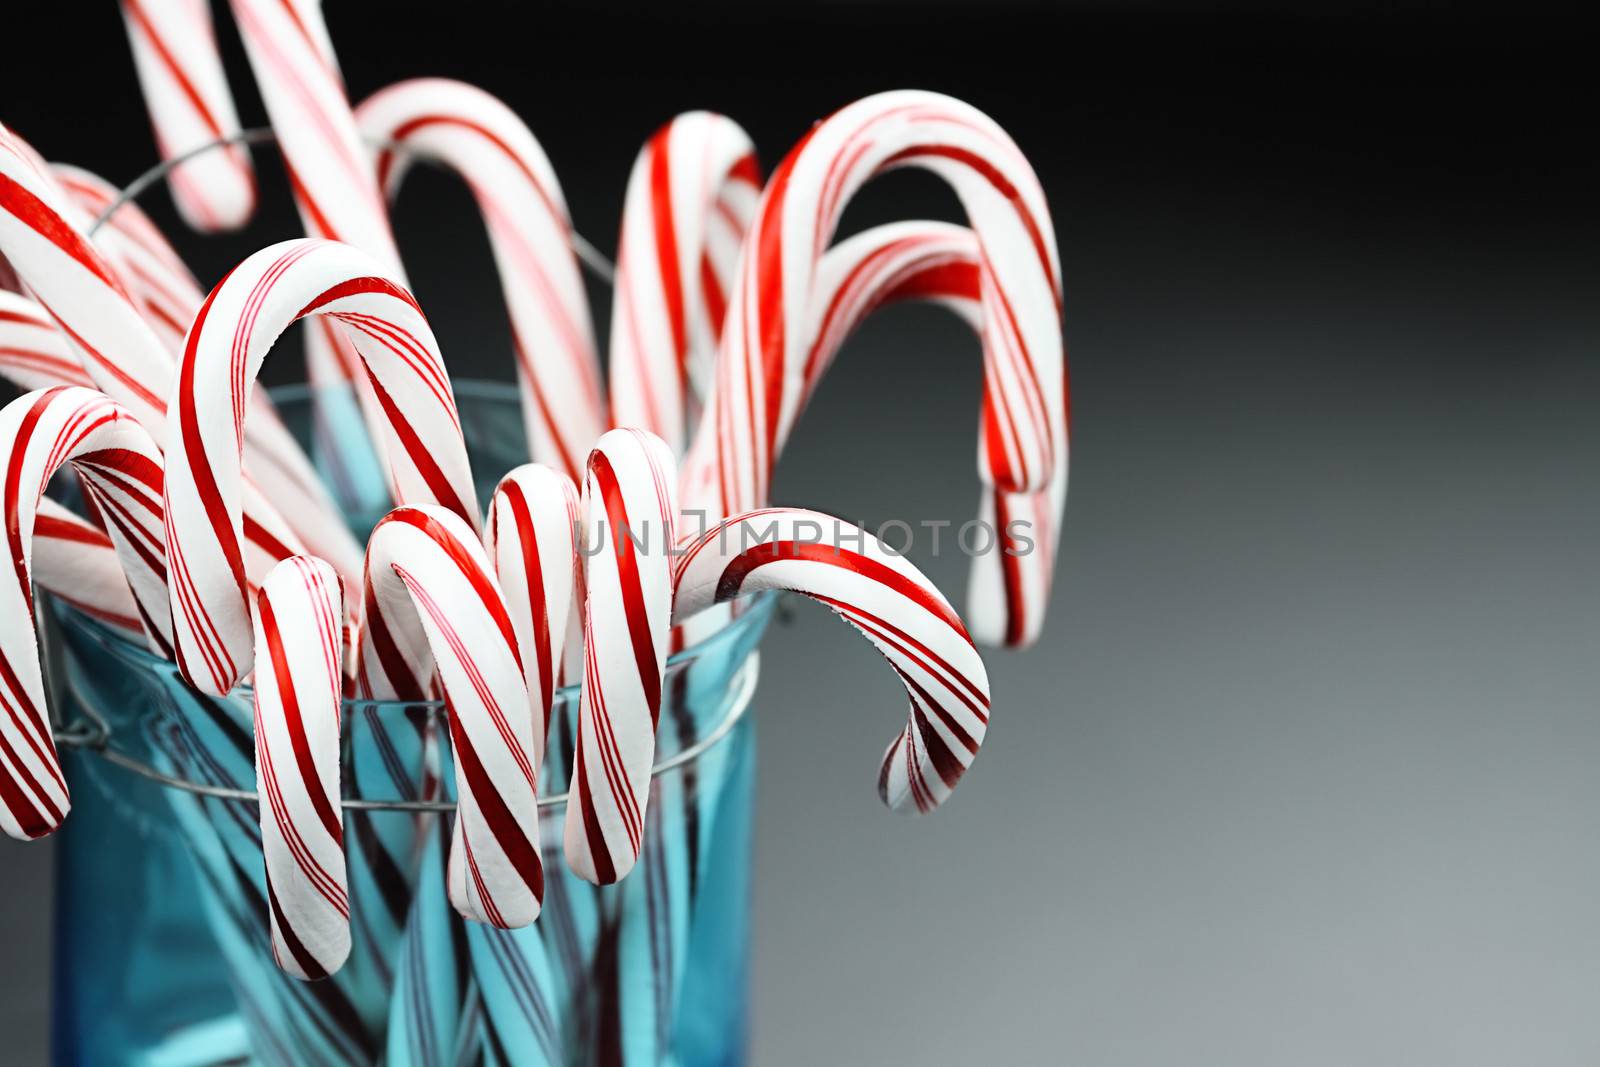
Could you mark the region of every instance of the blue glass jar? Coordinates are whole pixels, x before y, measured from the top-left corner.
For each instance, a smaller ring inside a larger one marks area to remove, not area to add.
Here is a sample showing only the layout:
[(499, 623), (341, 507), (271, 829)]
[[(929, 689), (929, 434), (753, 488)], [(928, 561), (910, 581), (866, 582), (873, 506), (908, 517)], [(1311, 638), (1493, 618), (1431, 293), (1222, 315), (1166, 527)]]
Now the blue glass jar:
[[(347, 701), (344, 708), (346, 820), (354, 949), (346, 966), (329, 980), (304, 984), (276, 970), (269, 945), (247, 689), (214, 700), (187, 688), (174, 667), (57, 601), (47, 601), (48, 673), (74, 803), (58, 847), (53, 1050), (56, 1064), (170, 1067), (209, 1064), (675, 1063), (717, 1065), (741, 1061), (745, 1038), (750, 836), (753, 811), (754, 727), (748, 712), (758, 669), (757, 645), (774, 607), (765, 597), (714, 635), (670, 659), (641, 861), (622, 884), (599, 889), (571, 875), (561, 854), (564, 801), (578, 697), (575, 686), (559, 692), (540, 793), (547, 898), (539, 921), (520, 931), (501, 931), (458, 920), (443, 892), (450, 817), (426, 799), (435, 782), (447, 797), (453, 782), (442, 705)], [(320, 467), (341, 464), (331, 482), (356, 531), (365, 531), (383, 511), (382, 480), (346, 396), (295, 391), (278, 396), (280, 411)], [(526, 454), (512, 387), (460, 382), (457, 400), (482, 494)]]

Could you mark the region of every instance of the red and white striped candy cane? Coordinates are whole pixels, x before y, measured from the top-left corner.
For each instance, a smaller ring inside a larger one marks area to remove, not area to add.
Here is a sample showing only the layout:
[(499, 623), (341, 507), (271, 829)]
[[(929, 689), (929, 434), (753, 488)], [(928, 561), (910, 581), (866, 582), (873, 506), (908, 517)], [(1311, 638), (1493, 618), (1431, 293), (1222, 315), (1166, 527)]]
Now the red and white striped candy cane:
[[(112, 266), (86, 238), (76, 220), (83, 216), (42, 161), (26, 144), (0, 126), (0, 248), (36, 300), (55, 321), (96, 386), (117, 401), (147, 428), (165, 424), (166, 394), (173, 380), (173, 361), (128, 295)], [(301, 542), (254, 485), (247, 485), (244, 496), (248, 573), (260, 577), (273, 562), (301, 551)]]
[[(236, 137), (241, 130), (218, 50), (207, 0), (120, 0), (140, 83), (162, 158), (173, 159), (220, 140)], [(241, 144), (230, 144), (198, 153), (171, 169), (167, 180), (179, 212), (191, 227), (204, 233), (237, 229), (249, 220), (256, 203), (255, 176), (247, 148)]]
[[(369, 151), (361, 141), (318, 0), (231, 0), (232, 11), (288, 171), (292, 189), (307, 235), (350, 244), (377, 258), (403, 282), (403, 271)], [(309, 378), (314, 384), (330, 386), (348, 382), (355, 388), (367, 428), (374, 441), (382, 441), (385, 414), (367, 389), (359, 358), (339, 332), (318, 321), (308, 329), (306, 350)]]
[(91, 378), (147, 426), (158, 426), (165, 412), (165, 393), (172, 374), (172, 360), (129, 297), (113, 268), (85, 237), (78, 224), (83, 216), (28, 146), (0, 127), (0, 247), (38, 303), (57, 321)]
[(529, 695), (534, 711), (534, 741), (540, 764), (548, 737), (554, 696), (559, 683), (564, 643), (578, 576), (579, 557), (576, 539), (581, 512), (577, 488), (565, 474), (541, 464), (524, 464), (507, 473), (498, 484), (488, 509), (485, 542), (516, 631)]
[(0, 567), (0, 783), (0, 827), (13, 838), (35, 838), (55, 830), (71, 807), (56, 753), (44, 693), (34, 621), (31, 560), (37, 510), (45, 487), (60, 465), (71, 461), (86, 495), (104, 517), (152, 650), (162, 653), (171, 646), (167, 619), (161, 507), (162, 461), (154, 442), (127, 410), (103, 394), (79, 387), (61, 387), (25, 394), (0, 411), (0, 453), (3, 457), (3, 509), (9, 566)]
[(949, 603), (915, 566), (885, 548), (875, 536), (830, 516), (805, 510), (782, 508), (745, 513), (712, 527), (686, 548), (675, 567), (674, 621), (682, 621), (711, 606), (764, 590), (796, 591), (827, 606), (870, 640), (899, 676), (911, 701), (908, 723), (887, 749), (879, 776), (879, 796), (894, 810), (928, 811), (947, 798), (975, 757), (988, 725), (990, 697), (986, 671), (975, 646)]
[(681, 455), (688, 442), (687, 431), (692, 405), (702, 399), (714, 361), (740, 245), (754, 215), (760, 192), (759, 172), (751, 139), (733, 120), (698, 110), (677, 116), (649, 138), (633, 165), (626, 193), (615, 282), (610, 343), (610, 393), (615, 423), (650, 430), (665, 440), (675, 455)]
[(539, 769), (531, 713), (516, 633), (499, 585), (475, 530), (453, 513), (436, 506), (402, 507), (387, 514), (369, 538), (367, 565), (368, 610), (388, 619), (409, 619), (425, 639), (403, 650), (423, 675), (436, 672), (447, 706), (457, 789), (457, 815), (448, 874), (450, 900), (464, 917), (506, 928), (525, 926), (538, 917), (545, 881), (540, 858), (536, 785)]
[[(142, 627), (113, 543), (103, 531), (48, 498), (40, 499), (33, 533), (33, 575), (35, 583), (65, 602), (134, 638), (142, 636)], [(26, 391), (68, 384), (93, 389), (93, 384), (52, 319), (36, 303), (16, 293), (0, 291), (0, 376)]]
[(670, 628), (673, 527), (677, 513), (675, 461), (663, 440), (643, 431), (619, 428), (604, 435), (591, 453), (583, 492), (585, 588), (584, 623), (585, 643), (580, 718), (565, 829), (564, 851), (574, 872), (593, 883), (610, 885), (632, 869), (641, 848)]
[(68, 384), (93, 388), (93, 383), (52, 318), (35, 301), (14, 292), (0, 291), (0, 376), (25, 390)]
[(357, 107), (358, 125), (369, 142), (381, 145), (376, 156), (378, 180), (391, 197), (396, 196), (413, 152), (451, 167), (468, 183), (484, 218), (511, 323), (523, 413), (533, 457), (579, 479), (585, 454), (603, 430), (605, 415), (587, 298), (572, 244), (572, 227), (556, 175), (540, 145), (522, 120), (498, 99), (470, 85), (445, 79), (416, 79), (383, 89)]
[(369, 154), (361, 141), (317, 0), (231, 0), (233, 13), (289, 172), (294, 194), (309, 235), (350, 243), (379, 258), (388, 268), (398, 267), (399, 259)]
[(338, 323), (361, 358), (386, 415), (385, 445), (392, 478), (405, 501), (441, 503), (476, 527), (474, 488), (453, 394), (434, 335), (413, 297), (380, 262), (350, 246), (301, 238), (268, 247), (247, 258), (210, 294), (192, 326), (175, 382), (169, 418), (166, 492), (174, 626), (179, 667), (194, 686), (214, 696), (226, 693), (251, 667), (249, 617), (241, 555), (240, 450), (249, 395), (266, 355), (287, 327), (305, 316), (324, 316)]
[[(111, 264), (123, 286), (171, 354), (180, 352), (187, 328), (204, 297), (204, 291), (163, 234), (137, 204), (131, 200), (121, 203), (90, 240)], [(91, 223), (114, 205), (122, 193), (116, 186), (91, 172), (70, 164), (51, 163), (51, 175)]]
[(33, 580), (36, 586), (133, 640), (142, 640), (144, 632), (137, 605), (128, 587), (115, 545), (104, 531), (47, 497), (40, 499), (34, 522), (32, 549)]
[[(1059, 392), (1064, 368), (1059, 320), (1059, 269), (1048, 211), (1037, 178), (1011, 139), (986, 115), (950, 97), (916, 90), (877, 94), (848, 106), (814, 128), (774, 172), (747, 240), (738, 281), (725, 324), (710, 424), (697, 439), (695, 464), (714, 468), (711, 505), (726, 514), (758, 506), (766, 499), (773, 463), (792, 427), (808, 387), (803, 365), (815, 312), (817, 269), (849, 198), (870, 178), (889, 169), (912, 165), (933, 171), (948, 182), (960, 197), (980, 246), (980, 284), (993, 314), (985, 314), (986, 387), (979, 467), (988, 484), (1015, 492), (1047, 486), (1058, 459), (1051, 429), (1051, 394)], [(699, 492), (704, 480), (691, 477), (686, 484)]]
[[(953, 310), (985, 340), (994, 336), (983, 329), (986, 312), (980, 246), (970, 230), (942, 223), (921, 221), (884, 225), (847, 239), (828, 251), (819, 265), (811, 342), (805, 361), (805, 404), (846, 338), (878, 307), (901, 300), (928, 300)], [(1050, 432), (1059, 461), (1044, 489), (1020, 492), (985, 487), (978, 519), (990, 549), (974, 553), (966, 611), (967, 623), (980, 643), (1024, 647), (1037, 638), (1045, 617), (1066, 494), (1068, 438), (1066, 375), (1064, 369), (1058, 387), (1046, 391)], [(986, 369), (986, 384), (1004, 379), (998, 369)], [(986, 398), (986, 408), (1007, 405), (1005, 398)], [(997, 362), (997, 353), (985, 351), (986, 363)]]
[(340, 578), (325, 561), (297, 555), (276, 565), (262, 584), (255, 600), (254, 637), (257, 663), (254, 688), (254, 726), (260, 825), (265, 864), (273, 955), (279, 967), (304, 981), (322, 979), (338, 970), (351, 950), (349, 891), (344, 850), (340, 779), (340, 709), (343, 649)]
[[(354, 577), (360, 571), (362, 550), (345, 527), (338, 508), (302, 449), (279, 419), (265, 393), (252, 393), (245, 462), (255, 482), (313, 554), (331, 563), (342, 574)], [(162, 233), (133, 201), (123, 201), (94, 236), (94, 244), (174, 360), (181, 354), (188, 328), (206, 295)], [(116, 203), (121, 191), (92, 173), (71, 165), (51, 164), (50, 172), (85, 215), (97, 218)]]

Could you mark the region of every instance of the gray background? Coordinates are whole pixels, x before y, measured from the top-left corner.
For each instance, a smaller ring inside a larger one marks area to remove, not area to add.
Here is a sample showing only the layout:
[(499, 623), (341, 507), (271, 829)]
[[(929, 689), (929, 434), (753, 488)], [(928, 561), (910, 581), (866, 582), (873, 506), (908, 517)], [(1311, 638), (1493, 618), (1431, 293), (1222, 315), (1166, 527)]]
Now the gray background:
[[(839, 69), (774, 69), (775, 55), (698, 53), (676, 68), (624, 47), (603, 68), (530, 62), (526, 37), (471, 51), (448, 19), (428, 38), (363, 39), (353, 11), (329, 14), (355, 96), (409, 73), (476, 79), (517, 106), (556, 161), (580, 229), (611, 248), (629, 158), (654, 125), (682, 107), (711, 106), (747, 122), (769, 167), (814, 118), (864, 92), (911, 83), (966, 95), (1011, 129), (1050, 190), (1063, 255), (1073, 400), (1073, 482), (1053, 611), (1038, 648), (990, 655), (994, 724), (979, 761), (945, 810), (921, 820), (887, 815), (872, 795), (877, 756), (903, 714), (899, 688), (866, 645), (812, 604), (769, 639), (762, 686), (753, 1052), (760, 1063), (1058, 1062), (1100, 1065), (1593, 1064), (1600, 1056), (1599, 834), (1596, 501), (1597, 169), (1571, 26), (1491, 17), (1434, 22), (1418, 11), (1357, 20), (969, 13), (938, 7), (903, 21), (878, 9), (688, 13), (636, 31), (829, 41)], [(978, 351), (955, 321), (923, 307), (886, 312), (850, 343), (779, 469), (775, 497), (868, 521), (966, 518), (974, 507)], [(489, 256), (465, 194), (443, 178), (418, 177), (396, 216), (417, 288), (457, 373), (509, 377), (503, 316), (488, 295)], [(113, 15), (73, 31), (127, 94), (114, 100), (44, 99), (5, 83), (0, 115), (47, 152), (126, 180), (152, 157)], [(16, 1063), (44, 1057), (50, 844), (0, 844), (0, 1021)], [(864, 195), (846, 229), (908, 215), (958, 216), (931, 180), (899, 175)], [(237, 242), (188, 244), (207, 283), (253, 246), (295, 232), (269, 176), (275, 210)], [(959, 603), (964, 560), (912, 554)], [(568, 11), (547, 26), (543, 46), (598, 29)], [(960, 65), (921, 51), (954, 40), (971, 53)], [(908, 44), (873, 51), (879, 29)]]

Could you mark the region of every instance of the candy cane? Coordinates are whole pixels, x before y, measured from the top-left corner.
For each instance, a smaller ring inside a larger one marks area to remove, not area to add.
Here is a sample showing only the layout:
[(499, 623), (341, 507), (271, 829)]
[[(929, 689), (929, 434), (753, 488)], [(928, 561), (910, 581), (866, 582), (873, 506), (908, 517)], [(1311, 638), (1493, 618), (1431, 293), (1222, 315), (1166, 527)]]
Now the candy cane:
[(165, 411), (165, 393), (172, 374), (172, 360), (131, 300), (111, 266), (85, 237), (77, 223), (83, 214), (67, 200), (58, 182), (47, 173), (30, 149), (0, 127), (0, 246), (38, 303), (57, 321), (91, 378), (147, 426), (159, 425)]
[(310, 315), (334, 319), (359, 354), (384, 409), (388, 462), (403, 500), (441, 503), (475, 526), (477, 515), (473, 484), (453, 394), (434, 335), (415, 300), (380, 263), (350, 246), (303, 238), (270, 246), (245, 259), (209, 296), (192, 326), (175, 384), (168, 426), (168, 554), (173, 568), (172, 603), (178, 663), (186, 678), (204, 692), (222, 695), (250, 669), (249, 615), (240, 556), (240, 449), (249, 394), (268, 351), (290, 324)]
[[(404, 282), (403, 270), (369, 152), (361, 140), (322, 15), (320, 0), (232, 0), (232, 10), (289, 174), (290, 185), (307, 235), (351, 244), (374, 256)], [(307, 334), (307, 364), (312, 383), (327, 386), (350, 382), (360, 399), (363, 417), (373, 441), (383, 440), (385, 417), (380, 405), (367, 389), (359, 358), (338, 331), (316, 322)]]
[(343, 614), (339, 578), (326, 562), (298, 555), (278, 564), (263, 582), (255, 602), (254, 633), (258, 669), (254, 687), (255, 739), (261, 834), (265, 860), (273, 954), (280, 968), (306, 981), (324, 978), (337, 971), (350, 952), (349, 902), (339, 781)]
[[(888, 303), (910, 299), (931, 301), (951, 309), (986, 339), (981, 250), (971, 230), (941, 223), (911, 222), (879, 226), (831, 247), (819, 265), (810, 348), (805, 356), (802, 405), (806, 404), (845, 339), (875, 309)], [(1045, 489), (1021, 492), (985, 487), (980, 506), (979, 529), (987, 532), (988, 550), (974, 553), (965, 618), (979, 643), (1024, 647), (1036, 639), (1042, 626), (1052, 584), (1053, 566), (1067, 489), (1067, 463), (1058, 463)], [(1065, 374), (1058, 389), (1047, 390), (1050, 432), (1058, 455), (1066, 456), (1068, 440)], [(1004, 379), (999, 369), (986, 369), (986, 383)], [(987, 398), (986, 407), (1005, 406), (1004, 399)], [(996, 353), (985, 352), (986, 363), (997, 363)], [(1034, 543), (1030, 550), (1022, 551), (1024, 537)]]
[(457, 815), (448, 873), (450, 900), (464, 917), (508, 928), (530, 924), (540, 911), (544, 879), (540, 856), (536, 788), (538, 770), (533, 723), (515, 631), (501, 591), (475, 530), (458, 516), (438, 506), (400, 507), (388, 513), (369, 539), (367, 563), (368, 615), (413, 620), (425, 641), (405, 650), (424, 674), (436, 671), (447, 704), (457, 789)]
[(51, 163), (50, 173), (91, 222), (117, 205), (91, 240), (112, 266), (118, 279), (170, 353), (180, 353), (187, 328), (204, 297), (204, 291), (163, 234), (137, 204), (130, 200), (118, 204), (122, 192), (113, 184), (87, 170), (72, 165)]
[[(115, 207), (95, 235), (94, 243), (174, 360), (181, 354), (188, 329), (206, 295), (163, 234), (133, 201), (120, 201), (120, 190), (92, 173), (71, 165), (51, 164), (50, 170), (68, 196), (94, 219)], [(253, 393), (246, 445), (246, 464), (263, 495), (282, 511), (288, 524), (313, 553), (331, 563), (343, 575), (359, 574), (362, 550), (345, 527), (337, 505), (296, 440), (280, 420), (265, 393)]]
[(642, 841), (671, 612), (671, 550), (676, 512), (675, 463), (663, 440), (642, 431), (623, 429), (604, 434), (590, 455), (583, 497), (586, 601), (582, 706), (564, 840), (565, 853), (574, 871), (591, 882), (607, 885), (624, 877), (637, 860)]
[(366, 147), (362, 144), (317, 0), (231, 0), (236, 22), (287, 166), (293, 191), (309, 234), (355, 245), (394, 268), (400, 261)]
[(93, 383), (53, 320), (37, 303), (17, 293), (0, 291), (0, 376), (25, 390), (68, 384), (92, 388)]
[[(241, 132), (217, 46), (207, 0), (120, 0), (136, 66), (162, 158), (170, 160)], [(229, 144), (199, 153), (174, 167), (167, 176), (174, 200), (186, 223), (203, 233), (236, 229), (248, 221), (255, 207), (256, 185), (248, 150), (241, 144)]]
[[(711, 417), (697, 440), (691, 467), (709, 467), (713, 506), (727, 513), (758, 505), (766, 499), (773, 463), (792, 427), (807, 389), (803, 360), (815, 311), (817, 268), (848, 200), (872, 175), (910, 164), (935, 172), (952, 186), (963, 203), (981, 248), (981, 287), (992, 313), (983, 318), (989, 362), (979, 464), (987, 484), (1015, 492), (1048, 486), (1059, 458), (1051, 430), (1053, 397), (1060, 394), (1064, 368), (1059, 323), (1059, 270), (1047, 208), (1034, 172), (1004, 131), (972, 107), (938, 94), (906, 91), (880, 94), (848, 106), (812, 130), (774, 173), (745, 246), (741, 272), (724, 331)], [(692, 478), (686, 484), (699, 490), (706, 479)]]
[[(47, 498), (41, 500), (34, 530), (34, 581), (53, 595), (118, 630), (135, 635), (143, 633), (114, 545), (104, 532)], [(0, 291), (0, 375), (27, 391), (68, 384), (92, 389), (93, 384), (53, 320), (33, 301), (14, 293)]]
[(103, 531), (47, 497), (40, 499), (34, 522), (32, 549), (33, 582), (56, 598), (133, 640), (142, 640), (144, 632), (137, 605), (130, 592), (114, 542)]
[(761, 186), (753, 146), (744, 131), (730, 119), (708, 112), (689, 112), (673, 119), (650, 138), (634, 163), (626, 192), (615, 284), (610, 346), (610, 394), (615, 422), (647, 430), (663, 438), (676, 455), (683, 452), (695, 386), (705, 386), (705, 369), (713, 363), (724, 317), (733, 261), (755, 210)]
[(586, 293), (572, 248), (572, 227), (553, 168), (532, 133), (517, 115), (497, 99), (470, 85), (443, 79), (417, 79), (385, 88), (359, 106), (356, 119), (369, 142), (381, 144), (376, 161), (379, 181), (392, 198), (398, 191), (413, 152), (445, 164), (467, 181), (485, 221), (511, 323), (523, 413), (533, 457), (560, 469), (575, 481), (582, 477), (582, 459), (604, 428), (604, 411)]
[(166, 618), (165, 568), (162, 543), (161, 456), (147, 433), (125, 409), (100, 393), (77, 387), (60, 387), (26, 394), (0, 410), (0, 445), (4, 450), (4, 517), (10, 567), (0, 568), (0, 787), (0, 827), (13, 838), (35, 838), (55, 830), (71, 806), (51, 735), (34, 626), (31, 556), (37, 509), (46, 484), (62, 464), (71, 461), (85, 492), (105, 519), (152, 650), (170, 649), (170, 630)]
[[(172, 360), (127, 294), (111, 266), (84, 236), (75, 219), (82, 216), (45, 165), (29, 147), (0, 126), (0, 247), (36, 301), (55, 321), (95, 384), (148, 428), (165, 424), (167, 391), (173, 379)], [(248, 574), (259, 577), (276, 561), (300, 551), (303, 544), (252, 484), (244, 492), (248, 552), (244, 555)]]
[(564, 474), (543, 465), (527, 464), (510, 471), (499, 483), (489, 506), (485, 542), (514, 624), (522, 656), (527, 687), (534, 711), (534, 741), (541, 758), (547, 742), (577, 574), (578, 555), (576, 539), (580, 505), (576, 487)]
[(682, 621), (711, 606), (771, 588), (796, 592), (823, 603), (871, 641), (901, 679), (910, 699), (910, 719), (885, 753), (879, 777), (879, 796), (894, 810), (929, 811), (947, 798), (974, 758), (986, 732), (990, 701), (987, 674), (974, 644), (948, 602), (917, 568), (885, 548), (876, 537), (840, 520), (812, 511), (782, 508), (749, 512), (714, 526), (685, 549), (675, 569), (674, 621)]

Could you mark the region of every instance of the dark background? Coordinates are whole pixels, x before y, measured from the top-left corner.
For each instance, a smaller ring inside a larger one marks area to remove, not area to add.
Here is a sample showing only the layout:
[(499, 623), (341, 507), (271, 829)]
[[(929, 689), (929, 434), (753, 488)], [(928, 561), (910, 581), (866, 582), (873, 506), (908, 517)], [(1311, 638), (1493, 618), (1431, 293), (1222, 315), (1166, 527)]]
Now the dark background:
[[(996, 702), (990, 741), (956, 798), (936, 817), (907, 821), (880, 811), (871, 789), (878, 753), (902, 717), (899, 688), (866, 646), (809, 604), (769, 642), (763, 686), (753, 1050), (759, 1063), (1064, 1062), (1101, 1065), (1592, 1064), (1600, 1057), (1600, 832), (1597, 504), (1600, 250), (1592, 59), (1579, 23), (1537, 8), (1435, 12), (1429, 4), (1226, 8), (1181, 4), (1059, 9), (911, 4), (526, 10), (466, 1), (421, 7), (332, 4), (327, 15), (353, 97), (422, 73), (474, 80), (521, 112), (554, 160), (579, 230), (610, 251), (631, 156), (656, 125), (686, 107), (720, 109), (749, 128), (769, 168), (815, 118), (866, 92), (915, 85), (971, 100), (1011, 130), (1049, 190), (1061, 247), (1074, 407), (1073, 480), (1053, 616), (1034, 651), (988, 655)], [(879, 316), (849, 345), (779, 469), (776, 498), (871, 521), (967, 518), (974, 503), (978, 356), (973, 340), (939, 311), (911, 307)], [(47, 154), (126, 182), (155, 159), (117, 16), (105, 5), (56, 5), (0, 65), (0, 116)], [(511, 376), (505, 325), (470, 197), (446, 177), (418, 174), (395, 215), (410, 273), (456, 375)], [(49, 844), (0, 846), (0, 1022), (17, 1063), (43, 1058)], [(267, 212), (242, 238), (182, 243), (207, 285), (254, 247), (298, 232), (276, 169), (265, 165)], [(846, 229), (901, 216), (957, 217), (953, 198), (926, 176), (896, 175), (867, 190)], [(227, 20), (221, 30), (247, 125), (262, 118)], [(959, 602), (963, 560), (913, 555)], [(297, 361), (280, 356), (268, 377), (293, 378)], [(159, 193), (147, 201), (163, 224), (175, 218)]]

